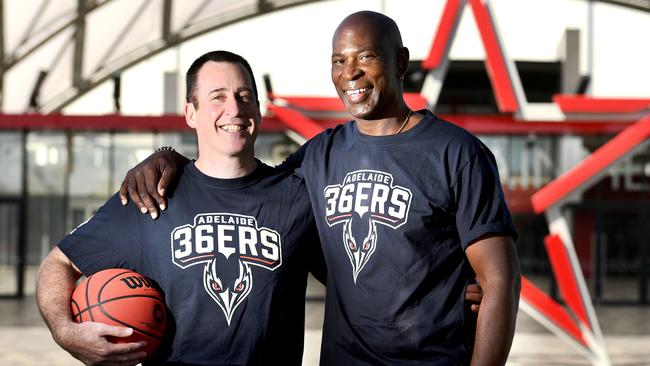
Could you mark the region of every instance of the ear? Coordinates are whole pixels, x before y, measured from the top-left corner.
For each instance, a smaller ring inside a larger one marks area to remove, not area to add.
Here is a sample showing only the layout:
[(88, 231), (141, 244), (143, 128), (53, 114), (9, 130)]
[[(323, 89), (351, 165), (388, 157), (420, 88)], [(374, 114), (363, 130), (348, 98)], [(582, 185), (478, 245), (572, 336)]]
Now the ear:
[(408, 64), (410, 55), (407, 47), (401, 47), (398, 51), (397, 55), (397, 59), (398, 75), (401, 81), (402, 80), (403, 80), (405, 76), (408, 69)]
[(186, 123), (188, 126), (194, 129), (196, 128), (196, 111), (193, 104), (191, 103), (185, 103), (184, 108), (184, 112)]

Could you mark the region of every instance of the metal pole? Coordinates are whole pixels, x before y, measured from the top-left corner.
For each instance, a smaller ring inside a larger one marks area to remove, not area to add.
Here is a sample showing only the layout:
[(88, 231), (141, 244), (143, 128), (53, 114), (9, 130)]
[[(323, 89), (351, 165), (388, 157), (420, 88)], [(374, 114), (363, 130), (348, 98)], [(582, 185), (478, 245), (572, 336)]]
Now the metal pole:
[(0, 111), (3, 111), (4, 79), (5, 65), (4, 34), (4, 1), (0, 0)]
[(27, 129), (22, 129), (22, 171), (21, 194), (19, 206), (18, 229), (18, 236), (17, 240), (18, 244), (18, 261), (16, 270), (17, 280), (17, 287), (16, 296), (20, 298), (24, 297), (25, 272), (27, 252), (27, 222), (28, 200), (28, 172)]

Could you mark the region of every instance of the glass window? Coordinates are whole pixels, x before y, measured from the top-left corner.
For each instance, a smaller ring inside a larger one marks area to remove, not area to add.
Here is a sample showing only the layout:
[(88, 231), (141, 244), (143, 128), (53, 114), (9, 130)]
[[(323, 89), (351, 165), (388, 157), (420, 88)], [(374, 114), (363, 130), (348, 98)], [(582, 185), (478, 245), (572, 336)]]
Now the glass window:
[(51, 132), (33, 131), (28, 134), (27, 141), (28, 165), (28, 191), (31, 196), (63, 194), (68, 154), (65, 132)]
[(18, 204), (14, 203), (6, 203), (0, 202), (0, 295), (14, 295), (17, 291), (16, 267), (18, 259), (18, 222), (19, 214)]
[(497, 166), (502, 184), (504, 184), (510, 181), (511, 171), (510, 167), (508, 163), (509, 137), (507, 136), (487, 136), (478, 136), (481, 141), (488, 147), (494, 156), (497, 164)]
[(553, 137), (532, 135), (526, 136), (517, 135), (515, 136), (483, 136), (479, 137), (492, 152), (497, 163), (502, 184), (506, 187), (512, 189), (538, 189), (549, 182), (554, 178), (555, 164), (554, 158), (555, 142)]
[(195, 131), (191, 130), (192, 131), (183, 132), (161, 133), (156, 136), (155, 141), (155, 148), (163, 146), (172, 146), (179, 153), (189, 158), (196, 159), (198, 156), (198, 146), (197, 137)]
[(22, 140), (22, 134), (19, 132), (6, 132), (4, 131), (0, 133), (0, 166), (2, 170), (2, 174), (0, 174), (0, 196), (13, 196), (20, 195), (22, 189), (21, 185), (22, 171), (22, 157), (23, 153)]
[(70, 181), (70, 197), (99, 197), (104, 198), (111, 194), (109, 183), (110, 147), (110, 137), (108, 133), (85, 132), (78, 132), (73, 134), (73, 155), (71, 161), (69, 183)]
[(33, 131), (27, 135), (28, 171), (28, 197), (27, 220), (27, 264), (34, 267), (27, 270), (35, 270), (42, 259), (63, 236), (65, 232), (65, 210), (64, 199), (68, 158), (68, 151), (67, 136), (65, 132)]
[(154, 133), (115, 133), (113, 137), (114, 148), (113, 153), (114, 169), (112, 173), (112, 186), (110, 191), (114, 193), (118, 190), (125, 175), (128, 170), (149, 156), (157, 146)]

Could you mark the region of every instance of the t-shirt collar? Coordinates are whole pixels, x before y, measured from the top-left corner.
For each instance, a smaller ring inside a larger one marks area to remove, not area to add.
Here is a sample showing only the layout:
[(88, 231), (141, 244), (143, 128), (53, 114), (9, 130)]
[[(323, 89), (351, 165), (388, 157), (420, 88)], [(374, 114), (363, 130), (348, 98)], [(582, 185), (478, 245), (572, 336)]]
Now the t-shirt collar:
[(419, 134), (426, 129), (430, 127), (431, 123), (437, 118), (432, 112), (426, 109), (415, 111), (426, 116), (417, 125), (412, 128), (395, 135), (372, 136), (361, 133), (358, 129), (355, 121), (350, 122), (351, 127), (356, 140), (360, 141), (365, 144), (374, 145), (383, 145), (400, 144), (408, 141)]
[(253, 185), (265, 176), (264, 173), (273, 168), (265, 164), (259, 160), (255, 159), (257, 164), (255, 169), (249, 174), (242, 177), (227, 179), (217, 178), (209, 176), (201, 172), (195, 165), (195, 159), (187, 163), (184, 168), (186, 173), (191, 178), (202, 184), (210, 185), (212, 188), (228, 190), (245, 188)]

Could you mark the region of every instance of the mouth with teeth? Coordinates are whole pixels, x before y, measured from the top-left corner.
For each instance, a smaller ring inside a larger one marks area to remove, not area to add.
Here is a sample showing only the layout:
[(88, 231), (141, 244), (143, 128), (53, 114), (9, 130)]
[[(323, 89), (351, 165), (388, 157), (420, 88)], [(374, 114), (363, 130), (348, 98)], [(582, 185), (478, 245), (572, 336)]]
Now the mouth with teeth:
[(354, 102), (358, 102), (362, 100), (368, 95), (371, 88), (357, 88), (359, 89), (354, 89), (345, 91), (345, 95), (346, 95), (348, 100), (354, 103)]
[(240, 132), (246, 129), (246, 127), (242, 125), (230, 124), (226, 125), (219, 126), (220, 129), (225, 131), (228, 132), (235, 133)]

